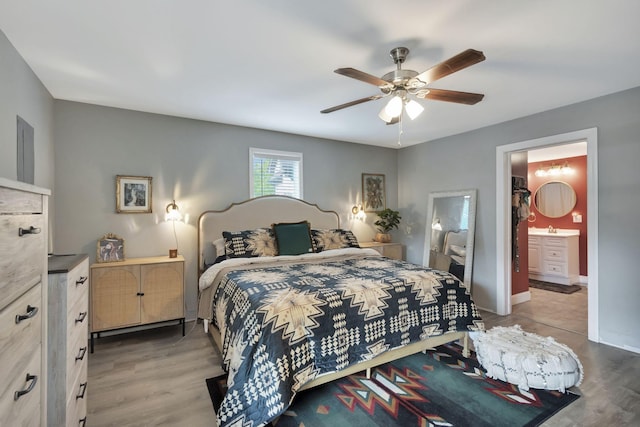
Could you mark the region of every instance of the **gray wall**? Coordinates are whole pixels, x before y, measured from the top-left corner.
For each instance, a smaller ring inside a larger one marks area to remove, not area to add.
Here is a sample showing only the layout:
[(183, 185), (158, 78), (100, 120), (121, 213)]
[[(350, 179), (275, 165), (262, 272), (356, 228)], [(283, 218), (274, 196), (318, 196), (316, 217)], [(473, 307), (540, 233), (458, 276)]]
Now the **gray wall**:
[(53, 139), (52, 135), (53, 99), (49, 93), (8, 40), (0, 29), (0, 176), (13, 180), (17, 180), (17, 132), (16, 115), (20, 116), (34, 127), (34, 139), (35, 165), (34, 184), (38, 186), (51, 189), (53, 185), (54, 166), (53, 157)]
[[(354, 229), (360, 239), (370, 239), (376, 231), (370, 226), (351, 219), (351, 207), (360, 200), (362, 172), (386, 174), (388, 206), (397, 207), (397, 150), (299, 136), (65, 101), (55, 101), (55, 181), (56, 236), (64, 236), (53, 241), (56, 253), (85, 252), (94, 260), (97, 239), (108, 232), (124, 237), (126, 257), (165, 255), (174, 244), (172, 224), (164, 221), (165, 207), (174, 197), (182, 213), (189, 215), (186, 223), (176, 223), (179, 251), (186, 258), (187, 300), (188, 317), (194, 317), (197, 297), (197, 218), (203, 210), (225, 208), (231, 203), (249, 198), (249, 147), (303, 152), (304, 198), (323, 208), (338, 211), (343, 228)], [(115, 175), (152, 176), (152, 214), (115, 214)], [(368, 224), (376, 218), (369, 214)]]
[(635, 267), (640, 256), (640, 230), (637, 213), (640, 209), (640, 173), (638, 166), (640, 153), (640, 87), (630, 90), (488, 127), (471, 132), (401, 149), (398, 158), (399, 207), (404, 217), (411, 218), (411, 233), (405, 233), (402, 238), (407, 247), (407, 260), (420, 263), (422, 259), (428, 193), (432, 191), (454, 190), (472, 188), (478, 188), (477, 218), (473, 276), (473, 296), (479, 306), (495, 311), (497, 290), (495, 265), (496, 249), (496, 195), (496, 147), (502, 145), (594, 127), (598, 129), (599, 269), (599, 334), (602, 341), (623, 347), (627, 345), (636, 349), (640, 348), (640, 334), (637, 327), (640, 322), (640, 311), (637, 307), (640, 296), (640, 285)]

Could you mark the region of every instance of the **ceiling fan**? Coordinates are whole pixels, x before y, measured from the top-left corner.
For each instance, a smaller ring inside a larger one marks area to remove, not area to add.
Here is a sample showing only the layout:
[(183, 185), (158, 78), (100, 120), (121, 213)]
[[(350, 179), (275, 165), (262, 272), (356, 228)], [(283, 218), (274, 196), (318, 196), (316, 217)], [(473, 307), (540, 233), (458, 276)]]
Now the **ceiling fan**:
[(335, 73), (356, 79), (377, 86), (382, 93), (363, 98), (322, 110), (321, 113), (329, 113), (366, 102), (391, 96), (390, 100), (380, 112), (379, 117), (388, 124), (395, 124), (401, 120), (403, 111), (413, 120), (425, 109), (420, 104), (409, 96), (425, 99), (451, 102), (472, 105), (477, 103), (483, 99), (483, 94), (438, 89), (427, 87), (430, 83), (475, 64), (485, 60), (483, 52), (472, 49), (468, 49), (444, 61), (421, 73), (411, 70), (401, 68), (409, 53), (409, 49), (405, 47), (398, 47), (390, 50), (390, 55), (396, 65), (397, 69), (386, 74), (380, 78), (353, 68), (337, 68)]

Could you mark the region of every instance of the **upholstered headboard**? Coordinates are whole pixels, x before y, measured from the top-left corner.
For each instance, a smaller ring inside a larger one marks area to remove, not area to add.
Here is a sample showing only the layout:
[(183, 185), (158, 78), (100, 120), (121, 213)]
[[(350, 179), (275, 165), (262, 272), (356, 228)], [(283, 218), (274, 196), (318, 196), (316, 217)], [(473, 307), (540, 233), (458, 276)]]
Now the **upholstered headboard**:
[(272, 223), (287, 222), (297, 222), (306, 220), (310, 222), (312, 228), (322, 229), (327, 228), (339, 228), (341, 224), (337, 212), (321, 210), (318, 206), (299, 199), (283, 196), (264, 196), (232, 204), (224, 210), (211, 210), (203, 212), (200, 216), (198, 222), (198, 278), (206, 264), (212, 264), (216, 257), (213, 241), (222, 237), (222, 231), (234, 231), (249, 230), (261, 227), (270, 227)]

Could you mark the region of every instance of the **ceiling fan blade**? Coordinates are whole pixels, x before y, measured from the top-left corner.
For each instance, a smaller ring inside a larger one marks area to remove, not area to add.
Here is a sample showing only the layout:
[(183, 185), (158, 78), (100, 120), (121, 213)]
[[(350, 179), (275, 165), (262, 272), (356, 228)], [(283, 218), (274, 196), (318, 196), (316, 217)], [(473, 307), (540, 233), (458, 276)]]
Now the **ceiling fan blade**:
[(412, 81), (419, 81), (421, 85), (426, 85), (451, 74), (458, 71), (485, 60), (486, 59), (483, 52), (472, 49), (468, 49), (436, 65), (413, 78)]
[(473, 105), (479, 102), (484, 98), (484, 94), (483, 94), (437, 89), (431, 88), (427, 90), (417, 93), (417, 97), (432, 100), (442, 101)]
[(374, 95), (369, 97), (363, 98), (346, 103), (325, 109), (320, 112), (323, 113), (329, 113), (349, 107), (360, 104), (366, 102), (376, 100), (381, 98), (385, 96), (383, 95)]
[(383, 87), (392, 88), (393, 84), (384, 80), (380, 78), (356, 69), (352, 68), (339, 68), (333, 71), (336, 73), (349, 77), (383, 88)]

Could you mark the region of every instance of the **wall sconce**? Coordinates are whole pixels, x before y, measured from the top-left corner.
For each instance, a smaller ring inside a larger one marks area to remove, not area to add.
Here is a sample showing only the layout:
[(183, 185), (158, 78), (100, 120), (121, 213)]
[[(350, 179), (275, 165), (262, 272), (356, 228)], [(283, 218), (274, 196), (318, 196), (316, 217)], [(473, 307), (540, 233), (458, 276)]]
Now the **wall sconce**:
[(432, 225), (432, 229), (435, 230), (441, 231), (442, 230), (442, 226), (439, 218), (436, 218)]
[(179, 208), (174, 199), (172, 202), (167, 205), (166, 208), (166, 214), (167, 212), (166, 219), (168, 221), (173, 221), (180, 220), (182, 216), (181, 215), (179, 211)]
[(363, 208), (364, 207), (360, 204), (361, 205), (354, 205), (352, 208), (352, 213), (355, 217), (355, 218), (359, 220), (363, 220), (365, 218), (365, 214)]
[(538, 177), (556, 177), (562, 175), (571, 175), (575, 173), (574, 169), (570, 167), (568, 161), (565, 161), (563, 165), (556, 165), (554, 162), (550, 167), (546, 168), (541, 166), (536, 170), (535, 175)]
[(174, 199), (173, 201), (166, 206), (166, 220), (171, 222), (173, 227), (173, 231), (175, 242), (175, 249), (169, 249), (169, 258), (176, 258), (178, 253), (178, 243), (177, 236), (175, 228), (175, 222), (181, 220), (181, 215), (179, 211), (179, 208)]

